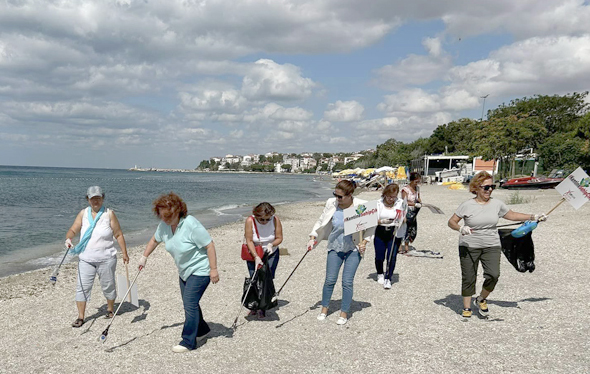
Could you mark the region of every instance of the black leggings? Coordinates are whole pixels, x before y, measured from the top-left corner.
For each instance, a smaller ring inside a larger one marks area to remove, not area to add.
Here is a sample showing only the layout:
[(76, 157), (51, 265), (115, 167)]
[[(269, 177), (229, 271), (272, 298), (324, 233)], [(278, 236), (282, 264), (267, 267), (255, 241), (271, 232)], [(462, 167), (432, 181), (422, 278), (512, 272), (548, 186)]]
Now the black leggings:
[(384, 274), (383, 264), (387, 258), (387, 270), (384, 278), (391, 280), (391, 277), (395, 268), (397, 255), (401, 242), (402, 238), (394, 238), (395, 229), (387, 230), (385, 226), (377, 226), (374, 239), (375, 255), (375, 265), (378, 274)]

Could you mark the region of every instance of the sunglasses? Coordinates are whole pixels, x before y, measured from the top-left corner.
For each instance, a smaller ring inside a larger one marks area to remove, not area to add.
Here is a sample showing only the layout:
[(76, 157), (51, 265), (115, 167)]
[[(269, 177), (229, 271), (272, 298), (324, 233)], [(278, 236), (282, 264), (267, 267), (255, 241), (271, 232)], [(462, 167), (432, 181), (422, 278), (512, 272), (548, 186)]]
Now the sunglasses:
[(490, 185), (483, 185), (479, 187), (486, 191), (491, 190), (489, 189), (494, 190), (496, 187), (496, 185), (494, 184)]
[(337, 193), (333, 192), (333, 195), (338, 199), (342, 199), (346, 196), (348, 195), (338, 195)]
[(268, 222), (273, 218), (266, 218), (256, 217), (256, 219), (260, 222)]

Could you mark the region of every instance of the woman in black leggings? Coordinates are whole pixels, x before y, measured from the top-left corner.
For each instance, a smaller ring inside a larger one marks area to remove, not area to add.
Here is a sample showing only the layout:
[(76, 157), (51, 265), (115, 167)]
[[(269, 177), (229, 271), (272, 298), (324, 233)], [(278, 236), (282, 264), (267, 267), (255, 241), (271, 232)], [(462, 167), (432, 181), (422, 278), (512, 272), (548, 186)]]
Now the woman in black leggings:
[[(402, 206), (404, 202), (396, 198), (400, 189), (397, 184), (390, 184), (383, 189), (382, 197), (378, 204), (378, 224), (375, 233), (374, 241), (375, 253), (375, 264), (378, 276), (377, 280), (379, 284), (383, 284), (384, 289), (391, 289), (391, 278), (395, 268), (397, 253), (401, 243), (402, 238), (395, 235), (405, 216), (405, 212)], [(385, 273), (383, 267), (385, 259), (387, 259)]]

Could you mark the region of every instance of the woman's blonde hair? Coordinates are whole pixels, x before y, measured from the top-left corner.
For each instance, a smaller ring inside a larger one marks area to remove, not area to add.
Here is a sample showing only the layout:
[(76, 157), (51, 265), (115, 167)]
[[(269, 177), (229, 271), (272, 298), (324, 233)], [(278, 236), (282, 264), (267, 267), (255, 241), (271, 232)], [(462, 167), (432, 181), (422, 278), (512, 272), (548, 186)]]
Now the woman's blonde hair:
[(484, 171), (481, 171), (475, 175), (471, 180), (469, 184), (469, 191), (474, 194), (478, 194), (477, 193), (478, 188), (482, 185), (484, 181), (488, 179), (492, 179), (492, 177), (488, 172)]

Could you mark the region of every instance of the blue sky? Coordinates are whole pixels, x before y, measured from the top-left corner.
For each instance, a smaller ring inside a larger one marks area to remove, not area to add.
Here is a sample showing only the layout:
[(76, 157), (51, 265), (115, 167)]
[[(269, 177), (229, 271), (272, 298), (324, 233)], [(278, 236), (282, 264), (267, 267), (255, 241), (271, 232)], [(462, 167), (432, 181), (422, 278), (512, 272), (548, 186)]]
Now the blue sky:
[(352, 152), (375, 147), (390, 138), (407, 142), (430, 135), (437, 126), (465, 117), (480, 119), (484, 94), (486, 111), (514, 98), (542, 94), (563, 94), (588, 90), (590, 83), (590, 6), (583, 0), (468, 1), (334, 0), (229, 1), (225, 0), (145, 1), (126, 0), (70, 1), (21, 0), (0, 3), (0, 164), (108, 168), (149, 167), (192, 168), (208, 157), (271, 152)]

